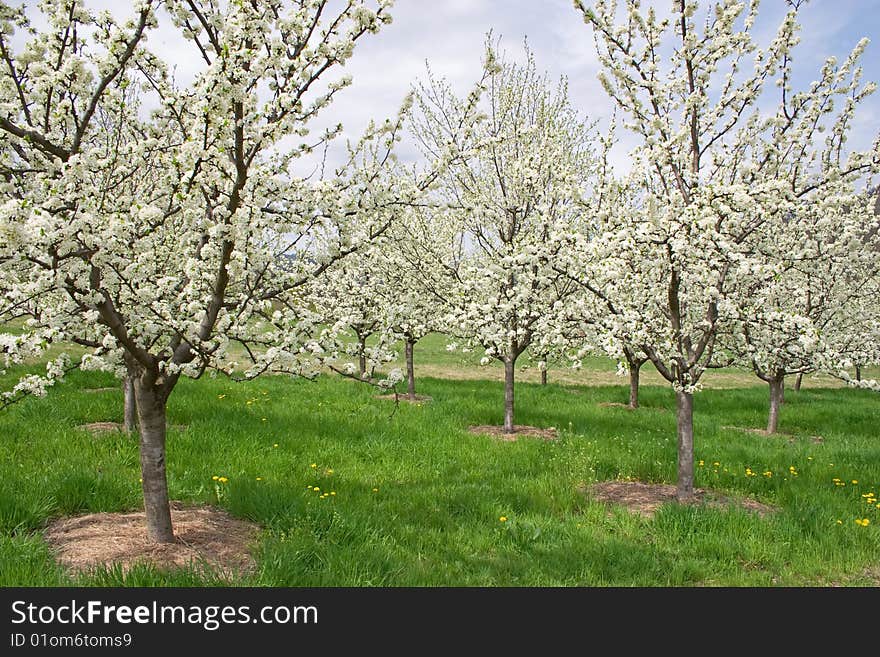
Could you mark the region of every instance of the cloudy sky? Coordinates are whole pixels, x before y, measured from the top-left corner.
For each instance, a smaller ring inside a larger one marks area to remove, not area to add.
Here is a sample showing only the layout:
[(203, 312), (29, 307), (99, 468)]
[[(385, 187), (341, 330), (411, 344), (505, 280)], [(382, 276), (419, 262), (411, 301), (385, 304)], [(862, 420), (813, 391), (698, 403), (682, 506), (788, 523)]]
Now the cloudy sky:
[[(598, 67), (592, 34), (569, 0), (396, 0), (392, 13), (395, 21), (378, 35), (360, 45), (348, 67), (355, 81), (324, 118), (343, 122), (347, 133), (355, 136), (371, 117), (381, 118), (392, 114), (414, 79), (424, 75), (426, 60), (434, 71), (447, 77), (459, 90), (466, 91), (477, 78), (486, 33), (492, 29), (511, 57), (521, 57), (526, 37), (539, 66), (554, 76), (566, 75), (573, 104), (587, 117), (607, 120), (612, 107), (596, 78)], [(865, 79), (880, 82), (880, 0), (812, 0), (802, 11), (802, 41), (797, 50), (795, 66), (803, 84), (813, 81), (827, 55), (845, 57), (864, 35), (872, 40), (863, 59)], [(880, 129), (880, 91), (861, 108), (851, 146), (867, 148)], [(788, 6), (785, 0), (763, 0), (758, 28), (766, 43), (772, 36)], [(617, 150), (618, 165), (625, 159), (625, 148)], [(659, 0), (654, 4), (663, 9), (670, 0)]]
[[(465, 93), (477, 79), (486, 33), (492, 29), (511, 58), (521, 58), (526, 37), (540, 67), (554, 76), (567, 76), (571, 99), (584, 116), (606, 121), (612, 107), (596, 79), (597, 67), (592, 33), (568, 0), (396, 0), (392, 12), (394, 23), (360, 42), (346, 70), (355, 80), (320, 117), (319, 126), (344, 124), (346, 137), (357, 138), (371, 118), (379, 120), (395, 115), (399, 104), (415, 80), (425, 75), (425, 62), (429, 62), (434, 72), (449, 79), (453, 86)], [(806, 85), (813, 79), (829, 54), (844, 58), (863, 35), (873, 39), (863, 59), (866, 80), (880, 81), (880, 0), (812, 0), (802, 11), (802, 41), (797, 50), (795, 65), (799, 83)], [(161, 29), (150, 37), (150, 45), (177, 66), (181, 81), (199, 66), (199, 61), (173, 30)], [(880, 129), (880, 92), (860, 108), (850, 146), (866, 148)], [(787, 0), (763, 0), (758, 30), (765, 44), (771, 37), (787, 7)], [(87, 4), (96, 8), (109, 8), (119, 17), (131, 14), (131, 4), (122, 0), (87, 0)], [(616, 164), (625, 168), (627, 143), (623, 143), (616, 154)], [(662, 9), (672, 0), (653, 0)], [(412, 158), (412, 152), (404, 148), (404, 159)], [(37, 2), (29, 0), (26, 4), (32, 9)]]

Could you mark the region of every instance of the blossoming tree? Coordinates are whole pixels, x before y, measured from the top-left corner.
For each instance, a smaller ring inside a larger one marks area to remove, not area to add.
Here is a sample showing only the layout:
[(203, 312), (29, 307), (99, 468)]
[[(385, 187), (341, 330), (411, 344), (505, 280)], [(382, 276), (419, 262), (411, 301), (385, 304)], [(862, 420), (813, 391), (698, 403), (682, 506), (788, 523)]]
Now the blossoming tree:
[[(778, 253), (765, 251), (768, 236), (800, 203), (834, 204), (839, 196), (851, 194), (857, 178), (877, 168), (878, 150), (847, 153), (844, 145), (856, 106), (874, 87), (861, 84), (858, 62), (867, 42), (862, 41), (842, 63), (831, 57), (820, 70), (819, 79), (800, 92), (793, 89), (792, 51), (797, 42), (799, 2), (792, 5), (770, 43), (762, 48), (754, 37), (758, 5), (731, 0), (698, 3), (693, 0), (675, 0), (668, 16), (634, 2), (596, 1), (589, 7), (580, 0), (573, 3), (595, 34), (601, 68), (600, 81), (640, 143), (634, 154), (634, 171), (643, 181), (634, 204), (618, 212), (613, 226), (595, 241), (598, 267), (594, 273), (617, 308), (618, 333), (629, 335), (676, 391), (678, 454), (677, 496), (683, 501), (693, 497), (693, 397), (705, 368), (713, 363), (719, 329), (734, 317), (742, 279), (774, 275)], [(767, 89), (775, 84), (779, 94), (774, 103)]]
[[(268, 371), (298, 371), (313, 360), (309, 342), (313, 327), (296, 305), (296, 290), (385, 230), (395, 207), (418, 193), (409, 182), (395, 176), (388, 157), (400, 120), (372, 128), (334, 177), (315, 182), (292, 173), (294, 162), (335, 133), (309, 136), (309, 121), (328, 106), (349, 79), (329, 79), (351, 56), (357, 42), (389, 21), (386, 2), (353, 1), (337, 8), (322, 0), (294, 5), (279, 1), (232, 3), (167, 0), (167, 15), (202, 68), (184, 88), (174, 85), (161, 59), (144, 48), (144, 35), (157, 24), (156, 1), (136, 2), (133, 21), (118, 26), (109, 14), (93, 14), (79, 1), (40, 4), (49, 24), (43, 32), (33, 32), (22, 49), (15, 53), (6, 35), (26, 24), (23, 11), (2, 7), (2, 115), (0, 119), (5, 197), (0, 218), (0, 287), (15, 294), (2, 310), (11, 316), (27, 298), (40, 298), (41, 312), (31, 318), (26, 335), (3, 344), (8, 361), (56, 341), (74, 339), (94, 350), (89, 356), (121, 360), (134, 382), (140, 429), (140, 455), (148, 535), (153, 541), (173, 541), (166, 480), (165, 449), (167, 400), (181, 376), (199, 377), (209, 369), (252, 376)], [(147, 118), (126, 100), (124, 89), (134, 83), (149, 97), (155, 109)], [(245, 345), (252, 357), (249, 365), (236, 362), (227, 349), (233, 342)], [(329, 247), (317, 253), (308, 246), (319, 241)], [(30, 386), (46, 385), (45, 376)]]
[[(365, 381), (371, 380), (377, 365), (391, 358), (382, 319), (382, 308), (378, 302), (385, 281), (375, 263), (381, 252), (380, 244), (373, 244), (343, 259), (327, 271), (327, 280), (316, 280), (309, 286), (308, 301), (313, 308), (318, 322), (324, 325), (321, 334), (325, 352), (336, 353), (327, 366), (346, 376), (354, 376)], [(368, 345), (368, 339), (376, 335), (378, 341)], [(349, 360), (352, 356), (356, 362)]]
[[(497, 64), (487, 81), (482, 110), (487, 118), (475, 127), (474, 138), (480, 145), (471, 157), (455, 162), (442, 177), (437, 194), (446, 208), (433, 213), (433, 224), (448, 224), (426, 233), (447, 235), (441, 242), (453, 250), (441, 256), (446, 275), (440, 278), (446, 289), (435, 292), (445, 303), (444, 323), (451, 334), (485, 350), (484, 362), (496, 359), (504, 364), (505, 377), (504, 432), (514, 433), (514, 388), (516, 359), (540, 336), (558, 331), (557, 318), (578, 287), (556, 268), (569, 245), (580, 217), (577, 203), (590, 176), (596, 172), (591, 130), (583, 124), (568, 101), (565, 81), (555, 88), (538, 71), (530, 53), (525, 64), (519, 64), (494, 57)], [(435, 80), (422, 90), (414, 133), (428, 155), (444, 147), (449, 121), (455, 121), (455, 96), (446, 84)]]
[[(436, 272), (425, 272), (428, 268), (437, 267), (437, 259), (425, 258), (412, 231), (413, 225), (411, 218), (418, 209), (412, 208), (406, 210), (389, 230), (387, 243), (384, 248), (375, 251), (374, 267), (382, 279), (382, 285), (376, 288), (376, 301), (382, 316), (381, 320), (388, 342), (403, 342), (407, 400), (415, 401), (421, 398), (416, 395), (415, 367), (415, 347), (421, 339), (440, 327), (442, 308), (439, 300), (418, 283), (443, 278)], [(421, 233), (418, 240), (429, 238), (427, 234)], [(430, 239), (438, 238), (435, 233)], [(435, 286), (427, 285), (429, 290)]]
[(876, 237), (879, 226), (871, 205), (865, 197), (854, 196), (844, 205), (840, 196), (835, 204), (808, 205), (791, 214), (771, 237), (777, 259), (777, 273), (771, 278), (760, 277), (740, 300), (737, 319), (728, 337), (735, 342), (734, 351), (771, 388), (767, 432), (776, 433), (784, 392), (784, 377), (818, 371), (837, 373), (852, 360), (855, 346), (869, 337), (869, 313), (856, 311), (870, 303), (880, 272), (877, 250), (880, 245)]

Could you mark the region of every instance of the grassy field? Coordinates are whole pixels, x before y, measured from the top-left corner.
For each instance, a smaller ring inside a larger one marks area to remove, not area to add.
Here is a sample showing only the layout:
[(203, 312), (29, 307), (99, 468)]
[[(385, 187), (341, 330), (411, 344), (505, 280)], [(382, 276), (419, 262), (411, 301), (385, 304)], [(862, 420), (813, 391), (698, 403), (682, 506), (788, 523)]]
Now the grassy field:
[[(463, 354), (460, 350), (448, 351), (446, 347), (450, 340), (442, 334), (435, 333), (427, 336), (416, 345), (415, 359), (417, 376), (436, 378), (449, 378), (461, 380), (484, 380), (503, 381), (504, 373), (502, 364), (493, 360), (488, 366), (479, 365), (483, 353), (478, 350)], [(606, 357), (590, 356), (583, 359), (583, 367), (576, 371), (566, 363), (550, 363), (549, 378), (551, 382), (567, 385), (620, 385), (625, 379), (618, 376), (616, 363)], [(754, 386), (767, 386), (750, 371), (733, 367), (706, 371), (701, 380), (706, 388), (738, 388)], [(535, 362), (529, 361), (526, 352), (518, 361), (518, 381), (540, 382), (540, 373)], [(840, 380), (824, 374), (812, 374), (804, 377), (802, 386), (815, 388), (838, 387), (843, 385)], [(649, 385), (668, 385), (651, 364), (646, 364), (641, 371), (642, 382)], [(880, 378), (880, 367), (864, 368), (863, 374), (864, 378)], [(393, 365), (403, 367), (403, 347), (397, 350), (401, 358)]]
[[(626, 401), (626, 387), (613, 375), (614, 365), (597, 359), (576, 376), (607, 385), (562, 385), (569, 373), (552, 372), (550, 386), (519, 385), (517, 422), (560, 429), (560, 440), (503, 442), (467, 433), (467, 425), (502, 421), (502, 387), (494, 380), (421, 379), (418, 388), (435, 401), (397, 408), (365, 385), (329, 376), (314, 382), (273, 377), (241, 385), (224, 379), (181, 382), (170, 401), (170, 422), (187, 427), (170, 431), (169, 474), (172, 499), (218, 505), (263, 527), (254, 546), (258, 569), (235, 584), (275, 586), (572, 585), (876, 585), (880, 580), (880, 511), (869, 494), (880, 492), (880, 399), (875, 393), (821, 386), (811, 379), (800, 393), (788, 392), (780, 429), (792, 436), (767, 437), (737, 430), (765, 425), (766, 387), (704, 390), (696, 399), (697, 485), (735, 496), (749, 496), (780, 509), (767, 517), (732, 509), (665, 506), (651, 520), (588, 499), (580, 490), (588, 483), (611, 479), (674, 482), (675, 434), (672, 391), (663, 386), (646, 385), (638, 412), (598, 404)], [(96, 437), (76, 426), (88, 422), (121, 420), (121, 391), (88, 392), (84, 389), (116, 385), (108, 374), (76, 372), (47, 397), (18, 403), (0, 416), (0, 585), (202, 585), (223, 583), (221, 578), (193, 570), (162, 572), (144, 566), (125, 574), (112, 568), (73, 577), (56, 565), (40, 533), (48, 519), (69, 514), (137, 509), (141, 503), (136, 440), (119, 432)], [(449, 376), (474, 371), (469, 355), (447, 353), (440, 338), (432, 338), (421, 351), (421, 373)], [(756, 384), (743, 372), (728, 375)], [(494, 369), (482, 369), (487, 379), (495, 378)]]

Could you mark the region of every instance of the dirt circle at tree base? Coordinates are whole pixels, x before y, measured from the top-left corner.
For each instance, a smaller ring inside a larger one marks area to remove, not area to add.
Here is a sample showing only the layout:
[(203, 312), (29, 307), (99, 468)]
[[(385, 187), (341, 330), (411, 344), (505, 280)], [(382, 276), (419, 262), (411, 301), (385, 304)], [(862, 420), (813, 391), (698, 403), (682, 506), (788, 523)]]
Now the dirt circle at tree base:
[(202, 505), (198, 506), (172, 502), (172, 516), (177, 540), (173, 543), (156, 543), (148, 540), (145, 529), (144, 511), (116, 513), (96, 513), (56, 519), (47, 526), (44, 536), (59, 563), (72, 571), (85, 572), (104, 567), (119, 568), (126, 572), (136, 565), (150, 565), (165, 571), (180, 568), (208, 568), (212, 574), (232, 580), (236, 577), (254, 571), (255, 563), (249, 549), (257, 537), (258, 525), (235, 517), (217, 507)]
[(514, 425), (514, 432), (505, 432), (504, 427), (500, 425), (476, 425), (468, 427), (468, 431), (473, 434), (480, 435), (489, 435), (499, 440), (513, 442), (522, 437), (527, 437), (540, 438), (546, 441), (556, 440), (559, 436), (555, 427), (543, 428), (526, 425)]

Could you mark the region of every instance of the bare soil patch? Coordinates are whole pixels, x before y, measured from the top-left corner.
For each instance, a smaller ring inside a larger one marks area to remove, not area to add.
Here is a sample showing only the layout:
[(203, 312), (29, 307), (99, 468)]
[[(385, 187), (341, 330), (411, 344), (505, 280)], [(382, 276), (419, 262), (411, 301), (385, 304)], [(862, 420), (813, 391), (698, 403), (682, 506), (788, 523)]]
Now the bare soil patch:
[[(87, 431), (95, 435), (99, 435), (114, 432), (126, 432), (124, 424), (116, 422), (105, 422), (101, 421), (79, 425), (76, 428)], [(188, 425), (175, 424), (177, 425), (169, 425), (168, 429), (180, 431), (185, 431), (188, 427)]]
[(599, 402), (597, 406), (605, 408), (621, 408), (630, 411), (648, 410), (662, 412), (668, 412), (669, 409), (661, 407), (640, 406), (636, 408), (633, 408), (628, 404), (616, 402)]
[(124, 424), (116, 422), (94, 422), (77, 426), (78, 429), (87, 431), (95, 435), (100, 434), (114, 432), (125, 432), (125, 428)]
[(719, 428), (729, 430), (733, 430), (767, 437), (788, 438), (792, 438), (796, 437), (792, 434), (778, 431), (774, 433), (769, 432), (765, 429), (746, 427), (739, 427), (727, 425), (724, 425)]
[[(634, 481), (606, 481), (583, 487), (582, 492), (593, 499), (611, 504), (624, 506), (630, 511), (651, 519), (662, 504), (677, 503), (675, 486), (668, 484), (652, 484)], [(729, 507), (737, 507), (754, 512), (763, 517), (775, 511), (774, 507), (759, 502), (750, 498), (731, 498), (706, 489), (695, 489), (695, 498), (693, 504), (718, 508)]]
[(147, 540), (144, 512), (118, 513), (99, 513), (60, 519), (50, 523), (45, 532), (45, 537), (57, 560), (64, 566), (74, 571), (84, 571), (103, 566), (120, 566), (124, 572), (136, 564), (149, 564), (163, 570), (185, 567), (208, 567), (225, 575), (253, 571), (255, 564), (249, 550), (258, 529), (257, 525), (234, 517), (221, 509), (208, 506), (185, 506), (179, 503), (172, 503), (172, 520), (177, 541), (169, 544), (156, 544)]
[(502, 426), (494, 425), (477, 425), (468, 427), (468, 432), (478, 435), (489, 435), (499, 440), (513, 442), (522, 437), (534, 437), (549, 441), (558, 439), (558, 433), (555, 427), (542, 428), (526, 425), (514, 425), (514, 434), (505, 433)]
[[(794, 443), (798, 438), (796, 435), (783, 432), (770, 433), (765, 429), (730, 426), (721, 426), (722, 429), (733, 430), (744, 432), (771, 438), (787, 438), (789, 443)], [(824, 442), (824, 438), (820, 436), (809, 436), (808, 439), (814, 444), (821, 444)]]
[(425, 395), (416, 395), (412, 398), (406, 394), (384, 394), (382, 395), (377, 395), (376, 398), (381, 399), (393, 400), (410, 403), (423, 403), (432, 401), (432, 397)]

